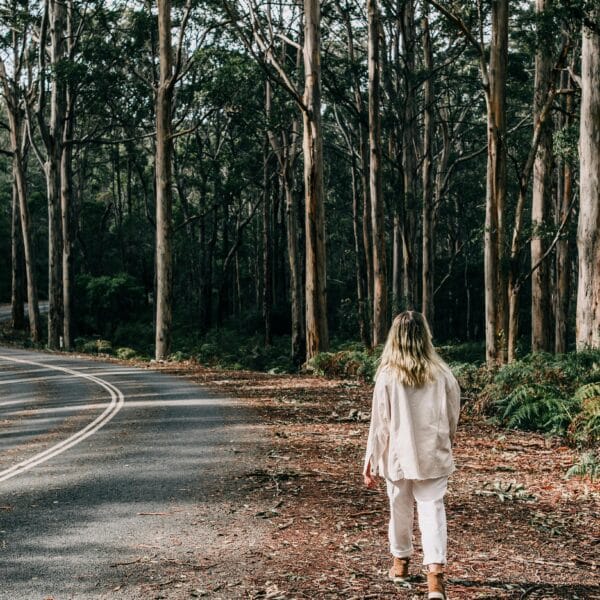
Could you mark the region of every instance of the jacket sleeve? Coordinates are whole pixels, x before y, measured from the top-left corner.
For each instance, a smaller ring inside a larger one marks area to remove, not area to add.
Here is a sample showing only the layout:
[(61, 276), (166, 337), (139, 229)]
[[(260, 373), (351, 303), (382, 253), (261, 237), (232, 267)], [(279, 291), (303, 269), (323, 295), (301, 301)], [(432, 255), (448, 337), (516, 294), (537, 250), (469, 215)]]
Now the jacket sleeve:
[(370, 426), (363, 471), (364, 475), (370, 462), (372, 474), (378, 474), (379, 468), (379, 462), (387, 448), (389, 436), (390, 407), (389, 392), (386, 383), (386, 377), (381, 373), (377, 379), (373, 394)]
[(461, 392), (459, 384), (453, 374), (450, 371), (447, 376), (446, 386), (447, 408), (450, 436), (451, 442), (453, 442), (456, 433), (460, 412), (460, 402)]

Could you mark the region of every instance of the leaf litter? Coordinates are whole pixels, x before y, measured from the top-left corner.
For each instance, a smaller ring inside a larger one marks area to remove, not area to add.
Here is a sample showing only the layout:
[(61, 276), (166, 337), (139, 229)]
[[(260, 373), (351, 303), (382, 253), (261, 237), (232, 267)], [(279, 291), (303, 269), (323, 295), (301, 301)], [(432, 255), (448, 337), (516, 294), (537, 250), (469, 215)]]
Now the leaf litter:
[[(240, 527), (263, 526), (258, 545), (251, 546), (231, 539), (232, 526), (217, 535), (224, 542), (211, 548), (192, 565), (167, 563), (153, 589), (172, 579), (182, 586), (168, 590), (170, 599), (202, 597), (265, 599), (342, 598), (346, 599), (395, 598), (411, 600), (425, 597), (426, 587), (418, 532), (415, 528), (415, 555), (411, 565), (412, 577), (401, 586), (386, 579), (390, 561), (387, 545), (387, 501), (383, 484), (374, 492), (363, 487), (361, 474), (372, 390), (371, 386), (311, 376), (262, 374), (254, 372), (214, 370), (194, 364), (166, 364), (157, 368), (188, 376), (219, 393), (234, 398), (257, 414), (267, 438), (251, 457), (253, 467), (232, 484), (236, 491), (222, 501), (229, 502), (231, 517), (239, 519)], [(463, 415), (455, 445), (456, 471), (451, 478), (446, 503), (449, 533), (448, 589), (452, 599), (522, 600), (561, 599), (600, 599), (599, 542), (600, 484), (580, 479), (565, 479), (564, 473), (576, 458), (576, 452), (556, 439), (525, 432), (501, 430), (474, 416)], [(232, 557), (229, 542), (233, 543), (237, 553)], [(210, 562), (209, 569), (202, 568), (202, 560)]]

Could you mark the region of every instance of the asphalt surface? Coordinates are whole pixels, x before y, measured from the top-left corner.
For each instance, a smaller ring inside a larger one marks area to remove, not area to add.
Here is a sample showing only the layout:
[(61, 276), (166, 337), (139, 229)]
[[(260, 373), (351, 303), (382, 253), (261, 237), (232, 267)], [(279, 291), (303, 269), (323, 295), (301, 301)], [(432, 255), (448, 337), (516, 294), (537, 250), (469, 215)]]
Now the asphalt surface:
[[(233, 401), (216, 397), (189, 380), (150, 370), (55, 354), (0, 348), (0, 600), (143, 598), (134, 586), (124, 586), (115, 565), (137, 560), (146, 548), (158, 548), (157, 552), (181, 544), (181, 535), (193, 525), (196, 553), (212, 541), (217, 523), (227, 522), (218, 507), (223, 489), (214, 484), (223, 473), (231, 480), (248, 468), (239, 454), (252, 445), (254, 427), (244, 409)], [(195, 518), (204, 511), (206, 519)]]

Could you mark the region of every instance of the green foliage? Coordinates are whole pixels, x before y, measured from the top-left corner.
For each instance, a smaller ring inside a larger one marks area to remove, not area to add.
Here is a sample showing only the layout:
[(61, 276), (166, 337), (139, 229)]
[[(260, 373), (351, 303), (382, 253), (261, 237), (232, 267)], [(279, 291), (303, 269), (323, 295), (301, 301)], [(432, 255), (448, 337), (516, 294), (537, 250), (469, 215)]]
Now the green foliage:
[(534, 431), (541, 431), (551, 433), (565, 434), (568, 426), (577, 410), (577, 403), (571, 399), (558, 397), (554, 386), (541, 384), (525, 384), (519, 386), (502, 401), (503, 409), (502, 417), (508, 427)]
[(77, 338), (75, 341), (75, 346), (78, 351), (90, 354), (112, 354), (113, 350), (111, 342), (109, 340), (101, 339), (97, 339), (87, 340), (83, 338)]
[(579, 129), (577, 125), (573, 124), (562, 129), (558, 130), (553, 133), (553, 149), (556, 156), (559, 157), (567, 162), (572, 166), (577, 165), (579, 157), (578, 154), (578, 147)]
[(595, 444), (600, 438), (600, 350), (589, 350), (556, 356), (543, 353), (532, 354), (501, 368), (490, 383), (481, 393), (487, 400), (488, 411), (499, 418), (505, 426), (565, 436), (573, 443), (580, 445)]
[(85, 334), (94, 334), (112, 338), (119, 324), (134, 321), (139, 314), (140, 310), (145, 308), (146, 301), (143, 289), (132, 276), (124, 273), (120, 273), (113, 276), (103, 276), (95, 277), (84, 274), (77, 277), (75, 294), (78, 301), (76, 314), (78, 330)]
[(140, 358), (139, 354), (134, 349), (127, 347), (120, 347), (115, 350), (115, 356), (122, 360), (131, 360)]
[(569, 435), (574, 442), (580, 445), (591, 445), (600, 443), (600, 383), (591, 383), (582, 386), (575, 391), (574, 399), (580, 404), (581, 410), (575, 417), (569, 427)]
[(379, 358), (378, 353), (364, 350), (342, 350), (337, 352), (323, 352), (318, 354), (309, 361), (307, 365), (308, 370), (317, 374), (340, 378), (361, 379), (367, 381), (372, 381), (375, 375)]
[(457, 363), (450, 363), (450, 367), (454, 375), (458, 381), (462, 391), (462, 405), (467, 405), (469, 412), (481, 412), (476, 401), (482, 392), (493, 380), (494, 372), (485, 365), (481, 365), (465, 362), (466, 363), (459, 362)]
[(482, 340), (477, 342), (471, 342), (459, 343), (437, 346), (436, 349), (443, 359), (450, 363), (470, 363), (476, 365), (485, 363), (485, 344)]
[(151, 316), (147, 316), (145, 319), (119, 323), (116, 327), (112, 337), (113, 343), (117, 346), (132, 346), (142, 354), (147, 355), (152, 355), (154, 350), (154, 333)]
[(582, 454), (577, 462), (569, 468), (566, 474), (566, 478), (579, 477), (588, 477), (592, 482), (600, 478), (600, 454), (596, 451), (589, 451)]
[(260, 335), (244, 335), (233, 328), (212, 329), (199, 339), (185, 340), (175, 340), (175, 347), (181, 352), (180, 357), (192, 357), (200, 363), (221, 368), (234, 369), (248, 369), (269, 372), (291, 372), (295, 370), (290, 357), (290, 338), (286, 336), (274, 336), (271, 346), (264, 346), (264, 338)]

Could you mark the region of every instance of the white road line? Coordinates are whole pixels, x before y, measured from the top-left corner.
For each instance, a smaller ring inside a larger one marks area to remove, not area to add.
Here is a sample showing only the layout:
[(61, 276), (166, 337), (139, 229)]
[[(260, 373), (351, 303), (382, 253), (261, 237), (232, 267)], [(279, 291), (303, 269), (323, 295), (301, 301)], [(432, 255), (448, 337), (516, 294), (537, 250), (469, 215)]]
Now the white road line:
[(117, 414), (124, 404), (124, 395), (117, 387), (105, 380), (89, 374), (62, 367), (0, 355), (0, 359), (12, 362), (42, 367), (64, 372), (74, 376), (89, 380), (99, 385), (108, 391), (111, 397), (111, 401), (102, 414), (85, 427), (61, 442), (30, 458), (0, 472), (0, 482), (7, 480), (28, 470), (54, 457), (82, 441), (96, 432), (113, 418)]

